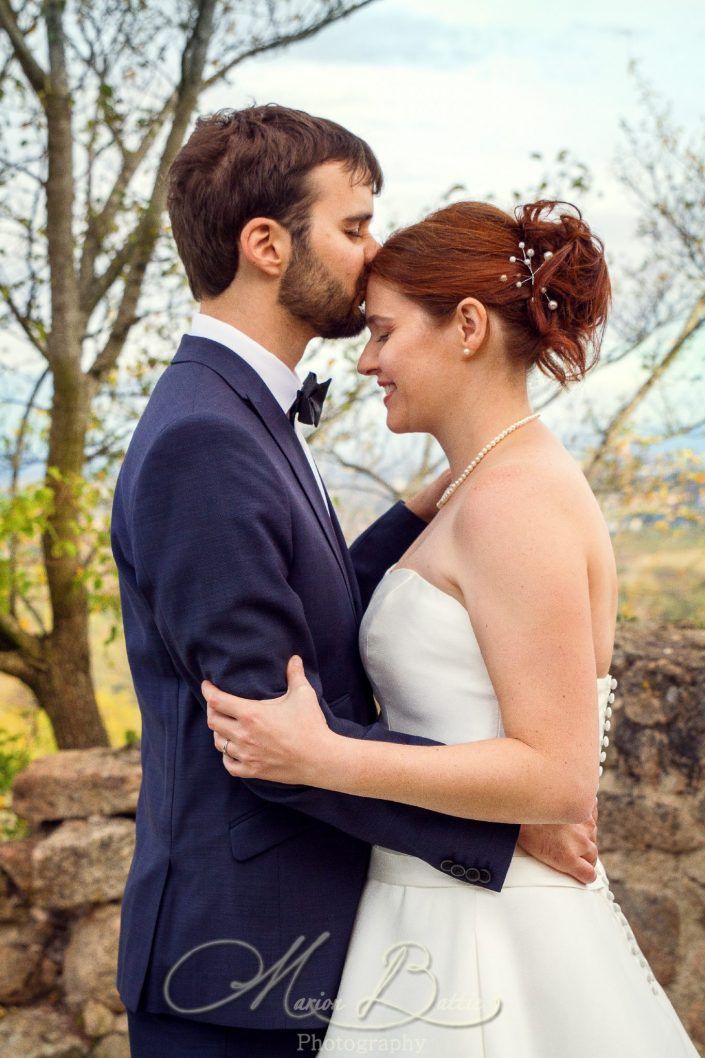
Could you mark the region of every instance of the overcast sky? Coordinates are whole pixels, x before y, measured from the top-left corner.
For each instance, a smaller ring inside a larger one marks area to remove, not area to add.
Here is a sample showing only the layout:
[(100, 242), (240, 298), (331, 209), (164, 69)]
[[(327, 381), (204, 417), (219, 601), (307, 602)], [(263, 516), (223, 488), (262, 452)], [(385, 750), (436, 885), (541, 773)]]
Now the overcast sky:
[[(201, 110), (275, 101), (337, 120), (369, 141), (382, 163), (387, 183), (376, 207), (376, 234), (414, 220), (438, 204), (452, 184), (465, 184), (468, 198), (493, 197), (499, 206), (512, 206), (511, 191), (527, 191), (543, 175), (544, 165), (529, 156), (536, 151), (551, 161), (562, 148), (591, 167), (597, 194), (571, 198), (583, 207), (589, 224), (605, 241), (615, 278), (623, 260), (641, 258), (635, 235), (635, 206), (615, 176), (614, 162), (624, 145), (619, 121), (639, 118), (638, 88), (628, 66), (633, 59), (658, 96), (672, 103), (675, 119), (687, 130), (696, 131), (705, 114), (705, 2), (693, 0), (594, 0), (588, 5), (542, 0), (503, 0), (484, 4), (470, 0), (378, 0), (369, 7), (288, 50), (244, 63), (232, 88), (218, 90), (203, 100)], [(638, 383), (638, 363), (631, 359), (576, 388), (560, 400), (560, 418), (573, 417), (573, 403), (586, 398), (614, 406)]]
[[(641, 250), (635, 236), (636, 209), (612, 168), (624, 144), (619, 121), (639, 118), (638, 89), (628, 67), (634, 59), (658, 96), (672, 103), (675, 119), (687, 131), (696, 131), (705, 116), (705, 3), (701, 0), (592, 0), (589, 6), (545, 0), (378, 0), (357, 14), (284, 51), (250, 60), (237, 69), (232, 87), (220, 87), (201, 100), (200, 111), (272, 101), (335, 119), (371, 142), (385, 170), (385, 188), (376, 205), (375, 232), (379, 238), (392, 226), (412, 222), (437, 205), (451, 185), (464, 183), (469, 198), (493, 197), (500, 206), (512, 206), (511, 191), (527, 191), (543, 175), (544, 164), (530, 158), (538, 151), (550, 162), (562, 148), (591, 167), (597, 192), (584, 201), (572, 194), (595, 231), (604, 238), (614, 277), (625, 260), (638, 258)], [(578, 419), (575, 403), (600, 400), (603, 417), (638, 385), (638, 362), (631, 359), (586, 380), (549, 409), (551, 426)], [(692, 383), (668, 375), (668, 393), (693, 392)]]
[(591, 166), (604, 197), (594, 204), (589, 219), (614, 249), (631, 237), (633, 209), (610, 169), (621, 142), (619, 121), (637, 113), (637, 92), (627, 67), (634, 58), (657, 92), (673, 102), (676, 116), (684, 126), (695, 126), (704, 112), (705, 5), (702, 1), (594, 0), (589, 6), (542, 0), (503, 0), (491, 3), (462, 0), (381, 0), (285, 52), (244, 63), (232, 89), (215, 92), (204, 101), (206, 107), (274, 102), (301, 108), (339, 121), (368, 140), (379, 156), (387, 182), (377, 209), (380, 224), (410, 222), (437, 203), (452, 183), (466, 184), (469, 197), (483, 198), (491, 191), (499, 204), (508, 204), (511, 190), (528, 188), (541, 174), (541, 165), (528, 157), (535, 150), (552, 159), (562, 147)]

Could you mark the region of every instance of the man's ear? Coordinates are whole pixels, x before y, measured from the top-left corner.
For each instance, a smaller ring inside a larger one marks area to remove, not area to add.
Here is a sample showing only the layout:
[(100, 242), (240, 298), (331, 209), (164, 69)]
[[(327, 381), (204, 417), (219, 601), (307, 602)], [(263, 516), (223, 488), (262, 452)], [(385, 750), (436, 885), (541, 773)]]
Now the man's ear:
[(284, 272), (289, 262), (291, 251), (291, 239), (287, 230), (280, 224), (270, 218), (259, 217), (249, 220), (240, 233), (239, 242), (241, 257), (260, 272), (273, 278), (279, 278)]

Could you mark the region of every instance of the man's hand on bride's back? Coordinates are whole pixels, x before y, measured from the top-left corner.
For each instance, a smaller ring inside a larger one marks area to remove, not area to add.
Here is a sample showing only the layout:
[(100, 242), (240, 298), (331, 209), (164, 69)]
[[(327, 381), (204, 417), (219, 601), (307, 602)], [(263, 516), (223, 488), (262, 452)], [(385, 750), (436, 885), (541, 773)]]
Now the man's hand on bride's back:
[(438, 512), (436, 504), (452, 480), (449, 467), (429, 484), (425, 486), (405, 502), (407, 507), (420, 518), (430, 523)]
[(597, 797), (595, 800), (592, 814), (584, 822), (576, 824), (521, 824), (518, 843), (524, 850), (539, 860), (560, 871), (569, 875), (586, 884), (595, 880), (596, 874), (594, 867), (598, 857), (597, 838), (597, 820), (598, 816)]

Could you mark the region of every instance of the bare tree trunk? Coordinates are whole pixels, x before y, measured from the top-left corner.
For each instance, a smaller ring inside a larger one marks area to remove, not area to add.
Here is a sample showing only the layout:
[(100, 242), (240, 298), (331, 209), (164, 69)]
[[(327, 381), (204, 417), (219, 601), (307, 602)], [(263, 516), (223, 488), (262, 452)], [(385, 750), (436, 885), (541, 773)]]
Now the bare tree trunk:
[(46, 712), (52, 726), (58, 748), (85, 748), (108, 745), (108, 736), (96, 704), (91, 669), (86, 601), (74, 604), (74, 616), (63, 616), (55, 631), (45, 643), (46, 668), (33, 678), (32, 687), (38, 703)]
[(82, 473), (90, 410), (88, 388), (74, 357), (65, 355), (65, 360), (75, 360), (55, 372), (52, 417), (47, 466), (58, 470), (59, 476), (48, 475), (47, 482), (53, 490), (54, 505), (43, 540), (44, 559), (52, 613), (52, 629), (43, 642), (46, 670), (37, 676), (33, 688), (39, 704), (49, 716), (59, 748), (77, 748), (95, 745), (109, 745), (109, 739), (98, 710), (92, 679), (89, 643), (89, 609), (87, 593), (79, 578), (80, 570), (75, 548), (65, 546), (76, 539), (75, 527), (79, 512), (74, 483)]
[[(34, 615), (38, 630), (30, 634), (16, 613), (17, 594), (11, 584), (9, 613), (0, 611), (0, 670), (27, 684), (50, 719), (59, 748), (108, 745), (108, 737), (97, 707), (92, 677), (89, 632), (89, 596), (82, 580), (81, 495), (93, 401), (117, 363), (136, 318), (146, 270), (153, 258), (165, 205), (168, 171), (183, 142), (201, 93), (246, 59), (305, 38), (374, 1), (326, 0), (308, 20), (293, 17), (289, 33), (279, 29), (275, 4), (263, 4), (270, 17), (272, 33), (227, 48), (224, 56), (206, 77), (208, 50), (214, 34), (218, 0), (189, 0), (178, 81), (153, 114), (135, 147), (128, 147), (120, 119), (104, 106), (112, 56), (74, 49), (72, 57), (85, 74), (98, 74), (101, 82), (94, 120), (108, 124), (120, 159), (114, 183), (101, 204), (92, 200), (89, 171), (84, 231), (80, 256), (76, 245), (77, 201), (74, 162), (74, 120), (66, 35), (77, 30), (66, 17), (66, 0), (44, 0), (37, 8), (36, 21), (45, 23), (47, 44), (46, 57), (36, 55), (20, 26), (22, 8), (10, 0), (0, 0), (0, 28), (40, 109), (42, 121), (34, 122), (49, 168), (38, 180), (46, 207), (46, 255), (49, 263), (50, 319), (35, 319), (31, 296), (24, 312), (9, 286), (0, 293), (26, 337), (47, 362), (53, 385), (45, 481), (52, 498), (42, 542), (51, 624), (45, 630), (41, 614), (25, 596), (21, 601)], [(161, 132), (165, 133), (147, 200), (133, 221), (132, 206), (124, 193)], [(92, 364), (84, 371), (81, 358), (95, 311), (118, 282), (123, 287), (110, 306), (109, 321)], [(130, 231), (118, 249), (109, 246), (109, 232), (129, 218)], [(20, 460), (24, 441), (21, 435), (16, 446)], [(112, 13), (119, 23), (121, 4)], [(12, 571), (17, 570), (11, 541)], [(33, 227), (27, 239), (38, 237)]]
[(52, 616), (52, 630), (43, 642), (45, 667), (33, 686), (39, 703), (49, 715), (59, 748), (110, 744), (98, 710), (91, 673), (88, 630), (89, 612), (87, 593), (80, 581), (76, 542), (79, 513), (76, 485), (82, 475), (90, 412), (88, 388), (81, 369), (81, 337), (86, 325), (80, 310), (73, 227), (74, 187), (72, 109), (66, 61), (62, 3), (58, 0), (48, 0), (45, 9), (49, 62), (49, 82), (45, 102), (48, 141), (47, 208), (47, 237), (51, 282), (51, 327), (46, 350), (53, 376), (53, 399), (47, 461), (47, 484), (54, 497), (42, 543)]

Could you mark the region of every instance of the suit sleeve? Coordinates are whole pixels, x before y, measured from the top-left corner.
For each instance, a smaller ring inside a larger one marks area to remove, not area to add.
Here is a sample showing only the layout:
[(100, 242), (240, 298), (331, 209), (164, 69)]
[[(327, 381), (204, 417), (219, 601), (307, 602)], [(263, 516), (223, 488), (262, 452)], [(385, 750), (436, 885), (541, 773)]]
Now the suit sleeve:
[[(167, 427), (152, 444), (139, 471), (133, 495), (131, 532), (137, 582), (150, 604), (156, 622), (174, 664), (205, 711), (199, 684), (207, 678), (226, 691), (252, 699), (277, 697), (286, 691), (285, 668), (290, 655), (299, 653), (330, 727), (342, 735), (412, 744), (436, 744), (433, 740), (391, 731), (379, 722), (366, 726), (334, 716), (324, 698), (314, 648), (301, 600), (287, 580), (292, 558), (292, 529), (289, 503), (277, 471), (250, 435), (218, 417), (200, 414)], [(263, 799), (304, 812), (366, 842), (420, 857), (436, 868), (448, 870), (449, 861), (486, 869), (492, 878), (484, 887), (500, 890), (516, 844), (519, 825), (462, 819), (395, 802), (365, 798), (309, 787), (238, 778)]]
[(355, 539), (349, 549), (361, 594), (364, 609), (366, 609), (373, 593), (385, 572), (396, 563), (425, 527), (427, 523), (411, 511), (404, 502), (399, 501)]

